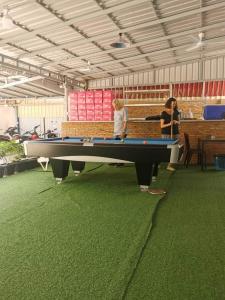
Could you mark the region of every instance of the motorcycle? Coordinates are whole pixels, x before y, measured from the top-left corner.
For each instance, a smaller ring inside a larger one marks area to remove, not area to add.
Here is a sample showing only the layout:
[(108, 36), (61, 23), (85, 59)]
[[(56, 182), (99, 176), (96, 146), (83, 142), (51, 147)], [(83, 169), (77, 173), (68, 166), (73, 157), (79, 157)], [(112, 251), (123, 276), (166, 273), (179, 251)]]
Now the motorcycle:
[(0, 141), (6, 141), (15, 140), (15, 141), (19, 140), (19, 136), (18, 129), (16, 126), (12, 126), (10, 127), (5, 131), (3, 135), (0, 135)]
[(20, 141), (21, 143), (27, 140), (34, 140), (39, 139), (39, 134), (37, 132), (37, 128), (41, 126), (39, 125), (35, 125), (37, 126), (34, 126), (33, 130), (24, 132), (20, 137)]
[(53, 130), (48, 129), (45, 134), (46, 137), (49, 138), (56, 138), (57, 136), (57, 131), (56, 133), (57, 129), (58, 128), (54, 128)]

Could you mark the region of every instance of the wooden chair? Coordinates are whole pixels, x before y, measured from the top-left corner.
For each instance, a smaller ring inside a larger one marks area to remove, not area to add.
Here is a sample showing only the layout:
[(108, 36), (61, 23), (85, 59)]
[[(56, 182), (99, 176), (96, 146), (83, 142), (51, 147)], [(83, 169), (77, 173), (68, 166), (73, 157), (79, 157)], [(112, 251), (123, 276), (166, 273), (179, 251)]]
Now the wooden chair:
[(197, 159), (198, 164), (200, 164), (202, 159), (201, 150), (199, 146), (196, 148), (192, 148), (190, 144), (189, 135), (190, 134), (184, 133), (184, 150), (183, 163), (187, 169), (191, 161), (193, 155), (197, 154)]

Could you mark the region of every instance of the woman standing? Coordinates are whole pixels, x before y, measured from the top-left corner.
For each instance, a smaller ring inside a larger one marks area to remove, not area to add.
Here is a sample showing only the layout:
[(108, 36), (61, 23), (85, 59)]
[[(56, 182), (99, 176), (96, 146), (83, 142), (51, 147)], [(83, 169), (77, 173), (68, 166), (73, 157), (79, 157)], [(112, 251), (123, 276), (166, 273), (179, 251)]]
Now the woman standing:
[(123, 103), (121, 102), (117, 99), (115, 99), (114, 101), (113, 99), (112, 105), (114, 109), (114, 137), (117, 139), (122, 139), (126, 137), (127, 135), (127, 112), (124, 107)]
[[(179, 137), (179, 128), (180, 120), (179, 113), (177, 105), (177, 102), (175, 98), (171, 97), (166, 102), (165, 106), (165, 110), (161, 113), (160, 122), (161, 132), (162, 138), (169, 139), (178, 139)], [(171, 171), (175, 171), (175, 169), (170, 162), (167, 167), (167, 170)]]

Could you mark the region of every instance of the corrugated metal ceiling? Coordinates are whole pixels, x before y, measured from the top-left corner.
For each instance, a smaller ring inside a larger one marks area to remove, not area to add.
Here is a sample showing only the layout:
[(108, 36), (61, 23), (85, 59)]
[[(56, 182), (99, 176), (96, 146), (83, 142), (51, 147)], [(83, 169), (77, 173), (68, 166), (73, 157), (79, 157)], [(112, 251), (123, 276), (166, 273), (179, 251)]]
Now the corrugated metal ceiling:
[[(23, 71), (21, 61), (36, 67), (32, 75), (44, 74), (43, 78), (48, 80), (48, 72), (54, 74), (54, 83), (60, 82), (65, 75), (71, 79), (85, 80), (133, 72), (198, 58), (207, 55), (214, 55), (214, 49), (220, 49), (225, 51), (225, 23), (224, 19), (225, 11), (225, 0), (220, 0), (81, 0), (1, 0), (0, 5), (0, 11), (7, 7), (16, 27), (11, 29), (0, 28), (0, 50), (2, 61), (0, 71), (0, 85), (4, 83), (4, 77), (7, 77), (6, 71), (5, 54), (13, 59), (13, 73), (18, 65), (18, 72)], [(41, 84), (34, 86), (35, 82), (30, 82), (4, 89), (0, 89), (2, 97), (26, 96), (46, 96), (63, 95), (63, 90), (51, 88), (47, 91), (47, 85), (42, 91)], [(116, 49), (109, 46), (112, 42), (116, 41), (120, 32), (124, 33), (124, 38), (131, 43), (129, 49)], [(199, 32), (204, 32), (205, 43), (200, 47), (187, 52), (186, 50), (194, 45), (194, 38), (197, 42)], [(91, 64), (88, 69), (88, 60)], [(10, 59), (7, 64), (11, 63)]]

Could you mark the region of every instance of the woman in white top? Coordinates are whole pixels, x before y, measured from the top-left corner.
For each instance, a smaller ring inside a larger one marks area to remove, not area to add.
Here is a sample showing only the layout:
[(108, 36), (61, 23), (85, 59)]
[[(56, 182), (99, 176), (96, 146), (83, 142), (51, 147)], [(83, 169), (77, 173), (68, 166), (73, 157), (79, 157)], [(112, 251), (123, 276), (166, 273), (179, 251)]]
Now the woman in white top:
[(119, 99), (114, 99), (112, 103), (112, 105), (114, 109), (114, 137), (117, 139), (121, 139), (126, 137), (127, 135), (127, 112), (125, 108), (124, 107), (123, 103), (118, 100)]

